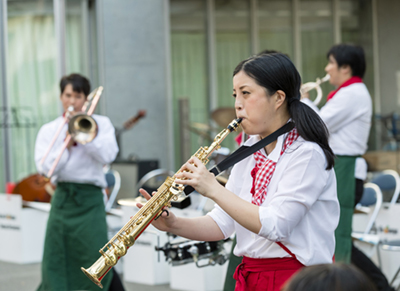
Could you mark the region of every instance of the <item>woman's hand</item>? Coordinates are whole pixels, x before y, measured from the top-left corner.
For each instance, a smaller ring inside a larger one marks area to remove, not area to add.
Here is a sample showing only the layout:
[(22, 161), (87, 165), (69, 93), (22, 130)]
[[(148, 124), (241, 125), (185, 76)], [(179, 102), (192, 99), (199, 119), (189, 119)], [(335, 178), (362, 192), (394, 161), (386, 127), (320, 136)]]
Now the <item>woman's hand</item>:
[[(177, 218), (171, 211), (170, 209), (166, 209), (166, 211), (163, 211), (162, 215), (156, 220), (153, 220), (152, 223), (153, 226), (162, 231), (170, 231), (173, 226), (173, 225)], [(145, 198), (148, 200), (152, 199), (151, 198), (150, 194), (145, 190), (141, 188), (139, 191), (143, 196)], [(139, 209), (143, 207), (143, 204), (139, 203), (135, 204)]]
[(219, 187), (223, 187), (216, 179), (213, 173), (210, 173), (201, 161), (196, 157), (191, 157), (181, 168), (178, 174), (174, 175), (177, 179), (175, 181), (180, 184), (188, 185), (192, 186), (195, 190), (204, 196), (208, 198), (213, 199), (213, 197), (219, 188)]

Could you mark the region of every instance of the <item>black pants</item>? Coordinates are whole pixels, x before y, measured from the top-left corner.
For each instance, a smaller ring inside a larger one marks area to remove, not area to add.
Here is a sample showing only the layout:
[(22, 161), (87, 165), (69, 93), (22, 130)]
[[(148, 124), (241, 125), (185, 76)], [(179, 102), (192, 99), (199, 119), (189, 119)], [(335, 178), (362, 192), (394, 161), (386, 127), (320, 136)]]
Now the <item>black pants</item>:
[[(389, 286), (388, 280), (378, 267), (361, 251), (353, 245), (352, 246), (351, 263), (360, 269), (374, 284), (379, 291), (394, 291), (395, 289)], [(360, 202), (363, 192), (363, 180), (356, 179), (355, 205)]]
[(125, 291), (125, 290), (118, 274), (114, 269), (112, 269), (113, 273), (113, 278), (111, 282), (110, 286), (108, 290), (111, 291)]

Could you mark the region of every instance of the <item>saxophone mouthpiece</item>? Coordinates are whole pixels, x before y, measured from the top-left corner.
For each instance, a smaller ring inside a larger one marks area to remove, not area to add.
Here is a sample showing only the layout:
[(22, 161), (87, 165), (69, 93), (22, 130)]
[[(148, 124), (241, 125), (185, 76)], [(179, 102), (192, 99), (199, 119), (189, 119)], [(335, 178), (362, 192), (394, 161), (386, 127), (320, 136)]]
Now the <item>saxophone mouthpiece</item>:
[(235, 131), (240, 125), (241, 120), (242, 122), (242, 118), (236, 118), (238, 119), (234, 119), (228, 126), (227, 129), (231, 131), (229, 132)]

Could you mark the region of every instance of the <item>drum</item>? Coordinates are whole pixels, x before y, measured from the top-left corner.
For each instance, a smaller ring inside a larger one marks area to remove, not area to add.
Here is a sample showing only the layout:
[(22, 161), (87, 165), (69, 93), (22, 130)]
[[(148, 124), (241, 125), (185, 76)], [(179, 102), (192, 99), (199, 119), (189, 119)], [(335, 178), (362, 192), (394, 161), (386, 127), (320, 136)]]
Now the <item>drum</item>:
[[(226, 251), (224, 247), (224, 243), (231, 239), (217, 241), (209, 242), (205, 242), (186, 240), (182, 242), (175, 240), (175, 242), (169, 242), (164, 245), (164, 247), (156, 247), (156, 251), (163, 251), (167, 261), (173, 265), (171, 266), (177, 266), (195, 262), (196, 266), (200, 268), (212, 265), (212, 266), (217, 264), (222, 265), (228, 260), (229, 256)], [(208, 262), (203, 260), (208, 259)]]

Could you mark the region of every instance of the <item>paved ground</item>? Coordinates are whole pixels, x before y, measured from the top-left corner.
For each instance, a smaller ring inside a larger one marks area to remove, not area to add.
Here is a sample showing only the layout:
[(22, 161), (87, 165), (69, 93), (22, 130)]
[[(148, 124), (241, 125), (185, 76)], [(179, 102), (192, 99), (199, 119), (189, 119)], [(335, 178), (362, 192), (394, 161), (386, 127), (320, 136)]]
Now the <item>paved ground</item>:
[[(0, 291), (34, 291), (38, 286), (40, 282), (40, 264), (20, 264), (8, 263), (0, 261)], [(125, 290), (128, 291), (172, 291), (168, 284), (164, 285), (151, 286), (132, 283), (124, 282)]]

